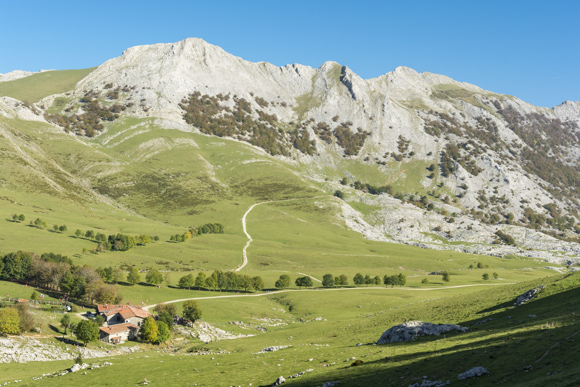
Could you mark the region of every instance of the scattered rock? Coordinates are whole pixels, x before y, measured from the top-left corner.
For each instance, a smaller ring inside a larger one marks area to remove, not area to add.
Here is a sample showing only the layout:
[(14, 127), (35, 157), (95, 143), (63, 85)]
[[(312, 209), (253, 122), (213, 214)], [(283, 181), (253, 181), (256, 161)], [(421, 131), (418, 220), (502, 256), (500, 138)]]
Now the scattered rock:
[(469, 329), (458, 325), (448, 324), (435, 324), (418, 321), (412, 321), (394, 326), (384, 332), (377, 342), (379, 344), (413, 340), (419, 336), (439, 335), (443, 333), (455, 330), (463, 332), (467, 331)]
[(494, 320), (493, 318), (487, 318), (483, 320), (478, 321), (473, 325), (476, 326), (487, 323), (488, 322)]
[(286, 382), (285, 378), (283, 376), (280, 376), (273, 385), (274, 386), (278, 386)]
[(438, 380), (436, 381), (424, 380), (420, 383), (418, 382), (408, 386), (409, 387), (442, 387), (447, 385), (450, 384), (450, 381), (443, 382)]
[(539, 292), (545, 288), (545, 285), (541, 285), (528, 291), (519, 296), (516, 300), (515, 305), (519, 306), (533, 299)]
[(89, 367), (89, 365), (85, 363), (81, 364), (83, 365), (78, 364), (74, 364), (69, 370), (69, 372), (73, 373), (78, 371), (81, 370), (85, 369)]
[(487, 374), (490, 372), (485, 369), (485, 368), (479, 366), (471, 369), (463, 373), (458, 375), (458, 379), (461, 380), (465, 380), (465, 379), (483, 375), (483, 374)]
[(268, 352), (273, 352), (290, 347), (291, 347), (290, 345), (287, 345), (283, 346), (271, 346), (263, 349), (255, 354), (267, 353)]
[(75, 347), (75, 352), (70, 351), (73, 347), (63, 347), (51, 344), (44, 343), (31, 338), (21, 337), (0, 338), (0, 363), (9, 363), (13, 362), (24, 363), (34, 361), (72, 360), (80, 353), (83, 359), (92, 358), (104, 357), (125, 352), (121, 349), (115, 350), (108, 353), (105, 351), (95, 350), (82, 347)]

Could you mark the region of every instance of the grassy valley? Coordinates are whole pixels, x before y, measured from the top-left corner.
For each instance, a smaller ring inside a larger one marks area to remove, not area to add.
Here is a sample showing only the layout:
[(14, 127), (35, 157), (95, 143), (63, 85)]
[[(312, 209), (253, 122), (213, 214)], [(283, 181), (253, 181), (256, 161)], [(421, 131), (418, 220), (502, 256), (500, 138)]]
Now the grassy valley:
[[(367, 221), (382, 231), (386, 220), (411, 228), (397, 211), (408, 204), (424, 215), (439, 216), (446, 225), (467, 220), (443, 208), (448, 205), (464, 211), (454, 196), (463, 185), (445, 182), (429, 159), (414, 158), (407, 141), (399, 135), (399, 152), (373, 159), (350, 157), (371, 147), (368, 131), (349, 132), (353, 122), (336, 122), (334, 132), (324, 123), (312, 120), (291, 124), (278, 121), (277, 116), (251, 110), (250, 103), (233, 95), (236, 104), (192, 93), (185, 121), (199, 124), (200, 128), (148, 114), (149, 106), (131, 114), (99, 110), (101, 129), (89, 133), (80, 131), (92, 93), (63, 95), (95, 69), (43, 72), (0, 84), (0, 94), (26, 102), (0, 117), (0, 260), (20, 250), (38, 262), (44, 252), (65, 255), (67, 260), (48, 263), (74, 271), (110, 268), (122, 276), (107, 280), (122, 302), (152, 310), (159, 303), (174, 304), (180, 315), (186, 300), (196, 300), (204, 314), (191, 328), (175, 326), (168, 341), (158, 344), (134, 341), (118, 345), (92, 341), (87, 347), (104, 355), (84, 362), (113, 365), (57, 376), (53, 374), (72, 367), (73, 359), (14, 364), (0, 359), (0, 385), (18, 380), (30, 386), (123, 385), (267, 386), (283, 375), (287, 385), (320, 386), (333, 381), (342, 386), (407, 386), (427, 380), (450, 381), (452, 385), (561, 386), (576, 385), (580, 375), (573, 363), (577, 353), (580, 274), (564, 265), (512, 254), (479, 255), (467, 253), (466, 245), (441, 236), (444, 230), (429, 223), (428, 235), (446, 249), (430, 249), (397, 242), (381, 231), (386, 242), (369, 239), (359, 232)], [(40, 308), (30, 308), (37, 328), (21, 333), (39, 348), (77, 354), (76, 340), (61, 327), (63, 282), (38, 289), (27, 276), (17, 278), (0, 265), (0, 299), (4, 308), (15, 299), (30, 299), (33, 291), (46, 295)], [(374, 345), (383, 332), (394, 325), (415, 320), (468, 327), (467, 331), (420, 338), (413, 341)], [(263, 286), (249, 291), (241, 287), (184, 286), (182, 280), (187, 275), (210, 275), (215, 271), (262, 279)], [(127, 95), (137, 87), (106, 84), (94, 100), (109, 109), (119, 103), (129, 109), (134, 105)], [(44, 110), (49, 121), (67, 112), (67, 130), (47, 122), (40, 116), (17, 114), (15, 110), (54, 94), (60, 94)], [(474, 94), (459, 88), (438, 87), (433, 97), (475, 103)], [(78, 294), (71, 316), (76, 323), (85, 318), (94, 298)], [(305, 116), (304, 97), (292, 108), (284, 102), (269, 102), (251, 93), (259, 107), (287, 108)], [(264, 137), (247, 139), (247, 125), (275, 132), (274, 148), (265, 147)], [(546, 286), (535, 299), (515, 308), (516, 297), (540, 285)], [(479, 365), (490, 373), (460, 382), (456, 376)], [(348, 283), (324, 287), (321, 280), (330, 273), (333, 278), (347, 277)], [(309, 129), (325, 142), (322, 155), (315, 153)], [(224, 233), (196, 233), (203, 225), (219, 224)], [(115, 242), (143, 237), (152, 239), (126, 248)], [(382, 279), (399, 275), (407, 281), (401, 286), (386, 284)], [(354, 284), (357, 274), (379, 279), (378, 283)], [(391, 213), (384, 213), (380, 193), (394, 203)], [(157, 270), (164, 280), (147, 283), (146, 275)], [(313, 280), (312, 286), (297, 285), (295, 279), (306, 276)], [(290, 276), (290, 286), (276, 286), (281, 274)], [(127, 274), (138, 271), (142, 278), (132, 285)], [(219, 125), (200, 113), (206, 107)], [(494, 234), (493, 224), (483, 222), (482, 228)], [(263, 122), (249, 121), (253, 111)], [(282, 143), (295, 147), (280, 152)], [(321, 156), (319, 164), (307, 158)], [(288, 135), (280, 128), (293, 126)], [(276, 345), (278, 351), (261, 351)], [(532, 248), (521, 249), (533, 257)]]

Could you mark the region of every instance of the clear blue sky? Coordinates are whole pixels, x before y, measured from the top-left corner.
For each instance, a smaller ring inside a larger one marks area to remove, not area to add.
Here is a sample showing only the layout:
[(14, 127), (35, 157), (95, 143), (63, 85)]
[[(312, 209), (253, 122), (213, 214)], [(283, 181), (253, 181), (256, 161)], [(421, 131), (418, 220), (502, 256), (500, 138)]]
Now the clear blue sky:
[(188, 37), (199, 37), (249, 61), (267, 61), (280, 66), (295, 62), (318, 68), (325, 60), (333, 60), (349, 67), (363, 78), (377, 77), (400, 66), (447, 75), (459, 81), (468, 82), (492, 91), (516, 96), (535, 105), (551, 107), (567, 100), (580, 101), (580, 0), (474, 1), (385, 1), (275, 1), (221, 1), (217, 0), (191, 1), (104, 0), (94, 1), (45, 1), (1, 0), (2, 17), (0, 25), (0, 74), (16, 70), (64, 69), (93, 67), (119, 55), (130, 46), (178, 41)]

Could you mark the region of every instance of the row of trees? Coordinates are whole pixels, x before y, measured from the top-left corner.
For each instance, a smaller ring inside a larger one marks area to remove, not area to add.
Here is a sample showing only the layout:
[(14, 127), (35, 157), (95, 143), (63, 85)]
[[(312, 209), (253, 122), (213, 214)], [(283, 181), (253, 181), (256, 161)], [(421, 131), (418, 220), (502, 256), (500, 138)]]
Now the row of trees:
[[(90, 303), (94, 302), (101, 303), (118, 303), (122, 298), (118, 292), (117, 287), (105, 284), (104, 279), (96, 270), (87, 265), (81, 266), (73, 264), (71, 259), (60, 254), (48, 253), (40, 255), (19, 251), (0, 256), (0, 279), (22, 282), (30, 282), (36, 286), (51, 290), (59, 290), (73, 297), (84, 300)], [(112, 268), (99, 270), (112, 276), (114, 275)]]
[(264, 288), (264, 282), (260, 276), (251, 277), (247, 275), (243, 275), (228, 271), (224, 272), (216, 269), (209, 277), (203, 272), (199, 272), (196, 277), (191, 273), (181, 277), (178, 283), (178, 287), (191, 289), (192, 287), (218, 290), (241, 290), (248, 291), (250, 290), (259, 291)]

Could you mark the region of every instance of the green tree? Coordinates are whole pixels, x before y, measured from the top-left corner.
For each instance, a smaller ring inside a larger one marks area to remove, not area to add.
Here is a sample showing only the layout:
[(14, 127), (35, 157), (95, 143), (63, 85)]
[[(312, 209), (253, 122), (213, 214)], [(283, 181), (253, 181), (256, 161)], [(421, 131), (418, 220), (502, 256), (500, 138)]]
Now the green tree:
[(202, 313), (201, 309), (197, 301), (193, 300), (189, 300), (184, 302), (182, 316), (187, 319), (192, 320), (190, 321), (194, 322), (202, 317)]
[(158, 269), (154, 268), (150, 268), (150, 269), (146, 276), (146, 282), (153, 285), (159, 285), (163, 283), (163, 276), (161, 272)]
[(164, 314), (162, 313), (167, 313), (172, 317), (177, 315), (177, 313), (176, 306), (172, 303), (158, 303), (153, 309), (153, 311), (159, 315)]
[(202, 271), (203, 272), (199, 272), (195, 279), (195, 285), (197, 288), (201, 288), (205, 287), (207, 278), (206, 274)]
[(75, 232), (75, 236), (78, 238), (82, 236), (83, 234), (81, 230), (79, 229), (78, 228)]
[(366, 285), (373, 284), (374, 284), (374, 278), (367, 274), (367, 276), (366, 274), (364, 278), (364, 282)]
[(357, 273), (354, 277), (353, 280), (354, 284), (358, 286), (359, 285), (365, 284), (364, 277), (361, 273)]
[(126, 277), (126, 276), (123, 270), (119, 268), (115, 268), (112, 275), (112, 281), (116, 283), (125, 279)]
[(58, 232), (59, 228), (59, 226), (57, 225), (53, 225), (53, 230), (56, 232)]
[(382, 281), (380, 277), (381, 276), (375, 276), (374, 279), (374, 284), (376, 285), (380, 285)]
[(388, 277), (388, 285), (392, 285), (390, 286), (393, 287), (396, 285), (399, 285), (399, 277), (397, 275), (393, 275)]
[(37, 300), (39, 295), (38, 294), (36, 291), (33, 291), (30, 297), (30, 298), (32, 301), (36, 301)]
[(450, 273), (446, 271), (443, 271), (442, 274), (442, 280), (446, 283), (450, 282)]
[(81, 320), (76, 326), (74, 332), (78, 340), (82, 341), (86, 347), (87, 343), (97, 340), (99, 335), (99, 327), (95, 321), (89, 320)]
[(483, 280), (486, 281), (489, 279), (489, 275), (488, 273), (484, 273), (482, 276)]
[(167, 341), (170, 337), (170, 331), (169, 327), (164, 321), (160, 320), (158, 321), (157, 322), (158, 330), (156, 343), (161, 344)]
[(62, 318), (60, 320), (60, 324), (64, 329), (64, 335), (68, 334), (67, 333), (67, 329), (70, 328), (72, 322), (71, 318), (69, 314), (64, 314)]
[(406, 284), (407, 280), (405, 275), (401, 273), (398, 276), (398, 285), (400, 286), (404, 286)]
[(21, 330), (20, 325), (20, 316), (17, 310), (11, 307), (8, 307), (0, 310), (0, 334), (5, 335), (12, 335), (19, 334)]
[(282, 274), (277, 281), (276, 280), (275, 287), (278, 289), (283, 289), (287, 288), (290, 284), (291, 280), (289, 275), (285, 274)]
[(429, 280), (426, 276), (424, 279), (422, 279), (421, 283), (425, 285), (428, 285), (429, 284)]
[(172, 315), (167, 312), (164, 312), (160, 314), (159, 313), (158, 322), (164, 322), (168, 327), (170, 331), (173, 328), (174, 320), (174, 319), (173, 315)]
[(42, 220), (43, 219), (37, 218), (34, 222), (34, 224), (37, 228), (44, 229), (48, 226), (47, 222)]
[(259, 291), (263, 290), (264, 286), (264, 282), (262, 278), (260, 276), (256, 276), (252, 278), (252, 286), (253, 290), (258, 291)]
[(67, 230), (67, 226), (65, 225), (61, 225), (60, 227), (59, 225), (59, 230), (62, 234), (62, 232), (66, 232)]
[(214, 277), (212, 276), (211, 276), (207, 278), (205, 284), (208, 289), (214, 289), (217, 287), (217, 283)]
[(300, 289), (302, 286), (307, 287), (312, 287), (313, 285), (312, 279), (311, 278), (307, 276), (302, 276), (304, 277), (298, 277), (295, 281), (296, 287), (297, 285)]
[(338, 190), (337, 189), (334, 193), (334, 196), (339, 198), (342, 199), (344, 198), (344, 195), (342, 191)]
[(102, 278), (104, 281), (109, 283), (112, 282), (113, 278), (114, 272), (113, 268), (110, 266), (103, 269), (103, 274)]
[(157, 323), (153, 317), (149, 316), (144, 320), (139, 334), (142, 340), (148, 342), (153, 343), (157, 341), (158, 333), (159, 329)]
[(65, 293), (71, 294), (75, 286), (75, 277), (70, 270), (67, 270), (66, 272), (61, 279), (59, 284), (59, 288)]
[(132, 267), (129, 272), (127, 276), (127, 282), (128, 282), (133, 285), (140, 282), (141, 281), (141, 277), (139, 271), (136, 267)]
[(144, 234), (137, 236), (137, 244), (144, 246), (147, 244), (151, 243), (151, 239), (150, 236)]
[(341, 285), (348, 285), (348, 277), (344, 274), (342, 274), (339, 276)]
[(18, 222), (19, 220), (19, 216), (17, 214), (13, 214), (12, 218), (14, 222)]
[(88, 238), (92, 239), (95, 235), (94, 231), (92, 230), (87, 230), (85, 234), (85, 237)]
[(499, 276), (497, 272), (495, 272), (491, 275), (494, 277), (492, 278), (496, 280), (500, 277)]
[(243, 289), (243, 290), (247, 292), (250, 289), (251, 285), (251, 279), (249, 276), (245, 275), (244, 275), (240, 277), (238, 283), (239, 283), (239, 287)]
[(191, 287), (195, 286), (195, 280), (192, 273), (191, 275), (191, 273), (184, 276), (179, 279), (178, 286), (181, 288), (186, 288), (191, 289)]
[(19, 218), (20, 223), (21, 222), (25, 221), (25, 217), (24, 214), (20, 214), (18, 220)]
[(333, 287), (334, 285), (334, 276), (331, 274), (326, 274), (323, 276), (322, 285), (325, 287)]

